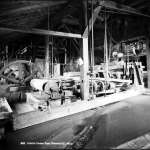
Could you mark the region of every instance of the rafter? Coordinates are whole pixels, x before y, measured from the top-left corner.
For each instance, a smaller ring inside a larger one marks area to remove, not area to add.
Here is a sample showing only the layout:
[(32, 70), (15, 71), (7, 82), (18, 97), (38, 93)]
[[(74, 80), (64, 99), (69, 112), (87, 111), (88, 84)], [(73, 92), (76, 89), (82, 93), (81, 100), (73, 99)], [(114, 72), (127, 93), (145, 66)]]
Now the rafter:
[(133, 7), (137, 5), (139, 5), (145, 2), (146, 1), (148, 0), (137, 0), (133, 2), (129, 4), (129, 5)]
[(104, 7), (111, 9), (112, 9), (123, 12), (127, 13), (132, 14), (138, 15), (150, 18), (150, 16), (142, 13), (139, 11), (133, 8), (126, 5), (119, 4), (112, 1), (101, 1), (99, 0), (99, 4)]
[(89, 19), (89, 24), (86, 28), (83, 34), (83, 37), (87, 37), (88, 36), (88, 32), (91, 30), (92, 26), (92, 21), (93, 23), (94, 24), (96, 20), (101, 9), (101, 6), (99, 6), (95, 8), (93, 14), (93, 22), (91, 17), (90, 21)]
[(36, 29), (35, 28), (26, 30), (24, 29), (14, 29), (10, 28), (0, 27), (0, 30), (4, 31), (15, 32), (27, 33), (28, 34), (32, 34), (47, 35), (58, 36), (62, 37), (75, 38), (81, 38), (83, 37), (79, 34), (70, 33), (60, 32), (48, 30)]
[(10, 10), (6, 12), (1, 13), (0, 16), (11, 15), (9, 14), (20, 13), (26, 11), (32, 10), (32, 11), (36, 9), (47, 7), (51, 7), (57, 5), (59, 5), (64, 4), (68, 1), (64, 0), (63, 1), (55, 2), (54, 1), (50, 3), (51, 2), (46, 3), (46, 2), (36, 4), (36, 3), (33, 5), (25, 6), (18, 8)]

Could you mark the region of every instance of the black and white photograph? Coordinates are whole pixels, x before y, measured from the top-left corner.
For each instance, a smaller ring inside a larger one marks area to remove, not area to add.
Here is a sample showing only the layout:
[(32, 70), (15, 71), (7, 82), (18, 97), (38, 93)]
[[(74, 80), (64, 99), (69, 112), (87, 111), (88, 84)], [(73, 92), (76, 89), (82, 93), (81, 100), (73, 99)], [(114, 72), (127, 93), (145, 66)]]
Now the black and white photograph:
[(0, 3), (0, 150), (76, 150), (87, 149), (91, 150), (114, 149), (150, 149), (150, 0), (1, 0)]

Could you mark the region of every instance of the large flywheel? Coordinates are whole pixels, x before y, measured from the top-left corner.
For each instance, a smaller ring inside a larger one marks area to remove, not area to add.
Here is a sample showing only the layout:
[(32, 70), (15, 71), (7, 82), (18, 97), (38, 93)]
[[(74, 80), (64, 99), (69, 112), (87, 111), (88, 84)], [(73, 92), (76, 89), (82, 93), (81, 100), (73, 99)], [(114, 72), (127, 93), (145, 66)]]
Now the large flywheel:
[(43, 75), (43, 74), (40, 68), (38, 67), (33, 63), (29, 61), (25, 60), (16, 60), (18, 61), (13, 61), (5, 65), (0, 71), (0, 78), (2, 78), (6, 80), (6, 82), (8, 82), (16, 84), (20, 84), (22, 85), (30, 81), (32, 78), (37, 77), (42, 77)]

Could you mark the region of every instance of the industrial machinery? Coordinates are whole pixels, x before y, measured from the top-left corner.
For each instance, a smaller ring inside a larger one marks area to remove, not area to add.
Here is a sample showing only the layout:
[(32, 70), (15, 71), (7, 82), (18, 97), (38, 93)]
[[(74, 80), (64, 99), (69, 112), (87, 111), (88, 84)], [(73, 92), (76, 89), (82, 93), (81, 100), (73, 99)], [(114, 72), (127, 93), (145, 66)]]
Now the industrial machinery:
[(26, 94), (24, 94), (28, 91), (31, 91), (31, 89), (29, 85), (31, 79), (37, 77), (42, 77), (42, 73), (38, 67), (33, 63), (29, 61), (25, 60), (19, 60), (15, 61), (12, 61), (6, 64), (1, 68), (0, 73), (0, 140), (6, 132), (7, 129), (6, 129), (8, 126), (8, 129), (12, 128), (12, 114), (14, 114), (16, 110), (15, 109), (16, 104), (22, 104), (22, 102), (26, 102)]
[(42, 77), (42, 73), (38, 67), (33, 63), (29, 61), (25, 60), (16, 60), (18, 61), (14, 61), (10, 62), (2, 67), (0, 71), (0, 85), (1, 83), (0, 92), (0, 97), (5, 97), (9, 100), (7, 101), (21, 101), (25, 99), (25, 92), (28, 90), (30, 90), (28, 86), (31, 79), (37, 77)]

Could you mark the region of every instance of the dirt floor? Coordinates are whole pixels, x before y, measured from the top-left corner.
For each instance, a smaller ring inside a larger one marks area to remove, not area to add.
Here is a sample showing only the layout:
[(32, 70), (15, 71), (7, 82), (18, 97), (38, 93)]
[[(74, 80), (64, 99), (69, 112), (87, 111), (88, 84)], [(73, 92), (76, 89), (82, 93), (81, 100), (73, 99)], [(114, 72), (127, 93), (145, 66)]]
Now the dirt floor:
[(70, 149), (88, 148), (92, 149), (97, 148), (95, 149), (106, 148), (114, 148), (126, 142), (136, 138), (150, 132), (150, 125), (149, 127), (150, 121), (150, 95), (139, 95), (114, 104), (87, 111), (70, 116), (55, 120), (40, 124), (13, 132), (7, 134), (3, 142), (4, 148), (23, 149), (47, 149), (66, 148)]

